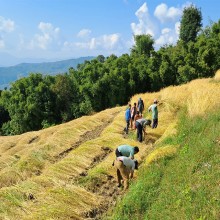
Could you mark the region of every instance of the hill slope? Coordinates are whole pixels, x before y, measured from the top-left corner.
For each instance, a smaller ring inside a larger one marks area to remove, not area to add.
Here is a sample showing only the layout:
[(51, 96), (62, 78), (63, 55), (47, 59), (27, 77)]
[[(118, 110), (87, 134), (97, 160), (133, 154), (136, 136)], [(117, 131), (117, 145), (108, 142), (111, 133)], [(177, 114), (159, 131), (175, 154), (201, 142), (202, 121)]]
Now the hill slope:
[[(143, 219), (146, 214), (140, 211), (140, 198), (139, 191), (142, 195), (156, 195), (149, 186), (143, 185), (155, 181), (142, 181), (144, 172), (158, 173), (161, 183), (162, 173), (158, 169), (162, 166), (157, 162), (161, 158), (171, 157), (177, 154), (180, 144), (174, 140), (167, 142), (172, 137), (178, 137), (178, 126), (179, 120), (178, 116), (182, 109), (186, 109), (187, 115), (193, 118), (201, 116), (220, 105), (218, 97), (220, 93), (220, 83), (213, 79), (201, 79), (182, 86), (166, 88), (157, 93), (141, 94), (132, 97), (131, 102), (137, 101), (140, 95), (148, 107), (154, 98), (160, 99), (159, 112), (159, 127), (153, 130), (149, 128), (144, 143), (137, 142), (135, 138), (135, 132), (131, 131), (127, 137), (123, 132), (125, 107), (118, 107), (106, 110), (91, 116), (86, 116), (70, 122), (39, 131), (26, 133), (22, 135), (9, 137), (0, 137), (0, 219), (85, 219), (90, 218), (94, 219), (105, 218), (100, 216), (123, 195), (122, 191), (116, 187), (116, 171), (111, 165), (114, 158), (114, 151), (118, 145), (123, 144), (137, 145), (141, 149), (136, 158), (142, 163), (140, 171), (136, 173), (134, 183), (137, 182), (138, 186), (133, 185), (127, 194), (129, 198), (134, 198), (132, 193), (138, 193), (134, 214), (132, 208), (124, 209), (123, 201), (118, 203), (117, 213), (125, 218), (132, 216), (137, 219)], [(125, 204), (129, 207), (130, 201), (125, 195)], [(108, 219), (112, 219), (116, 215), (111, 213)], [(157, 165), (151, 167), (155, 160)], [(146, 118), (151, 116), (145, 112)], [(143, 192), (144, 187), (149, 190)], [(149, 206), (156, 210), (156, 202), (155, 207)], [(128, 213), (122, 212), (128, 209)], [(159, 188), (154, 186), (155, 190)]]
[(122, 220), (133, 219), (220, 219), (220, 214), (219, 209), (220, 205), (219, 201), (220, 195), (219, 182), (220, 172), (219, 168), (220, 148), (220, 101), (218, 97), (220, 93), (220, 71), (214, 79), (206, 79), (196, 80), (186, 85), (164, 89), (160, 93), (160, 98), (165, 101), (172, 112), (178, 112), (177, 117), (169, 119), (173, 124), (155, 144), (154, 149), (146, 158), (141, 168), (138, 173), (138, 181), (134, 183), (124, 198), (117, 205), (113, 212), (105, 219), (118, 219)]
[(10, 83), (20, 78), (21, 77), (25, 77), (29, 75), (29, 73), (34, 73), (51, 74), (56, 74), (63, 73), (67, 72), (70, 67), (76, 68), (78, 64), (84, 63), (85, 60), (90, 60), (94, 58), (95, 57), (81, 57), (81, 58), (65, 60), (61, 61), (53, 62), (33, 63), (24, 63), (13, 66), (7, 67), (0, 67), (0, 89), (4, 89), (2, 88)]

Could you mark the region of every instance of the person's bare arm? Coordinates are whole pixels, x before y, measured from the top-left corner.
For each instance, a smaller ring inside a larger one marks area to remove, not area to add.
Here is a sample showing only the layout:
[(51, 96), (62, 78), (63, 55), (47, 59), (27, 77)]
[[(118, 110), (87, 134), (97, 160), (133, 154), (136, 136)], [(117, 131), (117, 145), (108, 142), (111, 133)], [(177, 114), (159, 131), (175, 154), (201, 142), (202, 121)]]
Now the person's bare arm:
[(131, 170), (130, 176), (131, 180), (133, 178), (134, 170)]

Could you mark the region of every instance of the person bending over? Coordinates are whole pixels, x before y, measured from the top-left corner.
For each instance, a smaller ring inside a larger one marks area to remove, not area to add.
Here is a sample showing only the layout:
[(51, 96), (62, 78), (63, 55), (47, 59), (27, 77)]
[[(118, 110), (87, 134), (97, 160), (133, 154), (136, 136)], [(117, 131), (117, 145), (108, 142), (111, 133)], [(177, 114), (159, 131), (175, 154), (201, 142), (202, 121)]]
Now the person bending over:
[(129, 179), (131, 179), (133, 178), (134, 170), (137, 169), (138, 169), (138, 161), (134, 159), (134, 160), (128, 157), (124, 156), (119, 156), (121, 157), (117, 157), (115, 161), (116, 171), (117, 169), (117, 176), (118, 186), (119, 188), (122, 184), (122, 179), (124, 183), (124, 190), (128, 189), (129, 185)]
[(144, 134), (145, 135), (146, 135), (146, 131), (145, 130), (147, 125), (151, 126), (149, 125), (151, 125), (151, 120), (146, 119), (142, 118), (140, 120), (139, 118), (136, 122), (137, 134), (137, 138), (139, 142), (142, 142), (143, 140), (143, 132)]
[(115, 152), (116, 156), (116, 157), (123, 156), (130, 157), (128, 158), (134, 159), (134, 154), (135, 154), (139, 152), (139, 148), (137, 146), (133, 147), (128, 145), (122, 145), (118, 146)]

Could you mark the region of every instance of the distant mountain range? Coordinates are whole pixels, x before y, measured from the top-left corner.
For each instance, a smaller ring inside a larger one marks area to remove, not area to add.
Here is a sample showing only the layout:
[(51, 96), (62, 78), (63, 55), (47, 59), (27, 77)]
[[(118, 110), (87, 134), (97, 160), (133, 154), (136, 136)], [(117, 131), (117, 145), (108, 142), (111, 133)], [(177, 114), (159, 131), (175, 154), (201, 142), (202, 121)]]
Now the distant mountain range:
[(4, 89), (4, 88), (9, 86), (10, 83), (22, 77), (26, 77), (27, 76), (31, 73), (39, 73), (53, 75), (67, 72), (70, 67), (76, 68), (78, 64), (84, 63), (84, 61), (94, 59), (94, 57), (89, 56), (87, 57), (82, 57), (74, 59), (70, 59), (61, 61), (52, 62), (32, 63), (22, 63), (14, 66), (4, 67), (0, 67), (0, 89)]

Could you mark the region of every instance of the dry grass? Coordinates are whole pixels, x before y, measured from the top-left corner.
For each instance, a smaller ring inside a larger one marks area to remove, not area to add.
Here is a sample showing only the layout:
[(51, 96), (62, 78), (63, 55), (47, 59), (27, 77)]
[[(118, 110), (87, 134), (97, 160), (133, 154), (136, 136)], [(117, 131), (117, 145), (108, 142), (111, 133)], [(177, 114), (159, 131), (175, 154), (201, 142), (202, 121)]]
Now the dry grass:
[(218, 107), (220, 106), (220, 101), (219, 97), (220, 91), (220, 87), (218, 83), (214, 83), (209, 79), (200, 79), (202, 80), (197, 80), (190, 83), (189, 85), (191, 89), (192, 90), (193, 90), (187, 101), (187, 106), (189, 115), (192, 117), (198, 115), (205, 115), (207, 111), (213, 110)]
[[(0, 186), (7, 186), (10, 182), (13, 184), (15, 183), (6, 179), (10, 179), (11, 173), (15, 171), (19, 174), (21, 181), (33, 175), (38, 175), (42, 173), (45, 168), (47, 168), (56, 161), (60, 154), (71, 148), (80, 141), (82, 136), (86, 136), (89, 131), (95, 131), (101, 126), (107, 122), (110, 121), (114, 114), (120, 111), (120, 108), (115, 108), (113, 109), (106, 110), (98, 114), (91, 116), (86, 116), (76, 120), (69, 122), (64, 125), (60, 125), (37, 132), (31, 132), (24, 134), (20, 136), (10, 137), (0, 137), (1, 146), (2, 152), (0, 159), (0, 177), (4, 175), (4, 179), (0, 182)], [(6, 182), (3, 182), (5, 178)], [(10, 146), (8, 143), (9, 140)]]
[(160, 148), (156, 149), (150, 154), (147, 157), (145, 162), (147, 163), (145, 164), (149, 164), (160, 159), (160, 158), (164, 158), (165, 156), (167, 157), (171, 157), (175, 155), (177, 151), (178, 146), (168, 145), (166, 146), (164, 146)]
[[(147, 135), (144, 143), (140, 143), (135, 140), (135, 131), (130, 132), (129, 136), (124, 135), (123, 130), (125, 123), (124, 116), (125, 106), (106, 110), (92, 116), (86, 116), (73, 121), (36, 132), (30, 132), (22, 135), (10, 137), (0, 137), (0, 186), (4, 188), (0, 188), (0, 219), (81, 219), (85, 218), (85, 213), (91, 213), (97, 209), (102, 209), (103, 204), (114, 197), (101, 190), (106, 190), (107, 188), (91, 190), (91, 187), (96, 187), (96, 183), (109, 184), (108, 188), (114, 188), (116, 184), (108, 180), (108, 176), (116, 178), (115, 168), (111, 166), (115, 156), (114, 152), (117, 146), (123, 144), (128, 144), (134, 146), (139, 146), (140, 152), (135, 156), (140, 162), (143, 161), (150, 163), (165, 156), (173, 156), (176, 152), (178, 146), (161, 146), (161, 141), (165, 138), (176, 134), (177, 115), (180, 109), (187, 108), (188, 113), (192, 118), (196, 115), (205, 115), (208, 110), (213, 109), (219, 106), (220, 84), (216, 80), (206, 79), (195, 80), (188, 84), (176, 87), (172, 86), (155, 93), (138, 94), (131, 98), (131, 104), (138, 101), (139, 96), (143, 98), (145, 105), (144, 117), (151, 118), (151, 114), (146, 111), (156, 97), (159, 101), (159, 124), (157, 129), (147, 128)], [(34, 198), (32, 201), (28, 196), (34, 194)]]
[(214, 78), (216, 80), (220, 80), (220, 69), (218, 70), (217, 70), (215, 75)]

